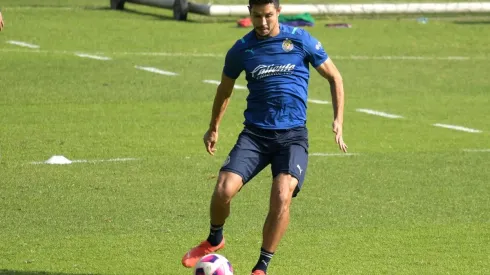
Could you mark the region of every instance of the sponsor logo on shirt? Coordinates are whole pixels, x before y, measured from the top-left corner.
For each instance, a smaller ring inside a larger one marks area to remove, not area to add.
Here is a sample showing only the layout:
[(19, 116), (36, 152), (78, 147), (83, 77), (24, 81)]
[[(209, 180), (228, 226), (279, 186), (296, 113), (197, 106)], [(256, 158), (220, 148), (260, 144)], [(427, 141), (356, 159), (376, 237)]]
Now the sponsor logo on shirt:
[(259, 65), (251, 72), (251, 76), (257, 80), (265, 78), (265, 77), (281, 75), (287, 75), (292, 74), (296, 66), (296, 65), (292, 64), (280, 65), (271, 64), (273, 65)]

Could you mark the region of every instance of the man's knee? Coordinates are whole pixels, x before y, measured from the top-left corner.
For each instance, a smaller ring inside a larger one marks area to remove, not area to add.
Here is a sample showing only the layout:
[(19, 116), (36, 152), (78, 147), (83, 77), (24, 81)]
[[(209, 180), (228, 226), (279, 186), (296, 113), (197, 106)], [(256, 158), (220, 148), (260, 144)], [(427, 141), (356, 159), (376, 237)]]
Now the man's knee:
[(289, 210), (289, 208), (292, 198), (293, 193), (299, 181), (291, 175), (282, 173), (277, 176), (274, 179), (271, 194), (271, 211), (277, 211), (281, 212)]
[(214, 192), (214, 196), (224, 203), (230, 203), (231, 199), (235, 196), (242, 186), (243, 184), (241, 176), (238, 175), (232, 172), (225, 171), (221, 171), (219, 175), (217, 183)]

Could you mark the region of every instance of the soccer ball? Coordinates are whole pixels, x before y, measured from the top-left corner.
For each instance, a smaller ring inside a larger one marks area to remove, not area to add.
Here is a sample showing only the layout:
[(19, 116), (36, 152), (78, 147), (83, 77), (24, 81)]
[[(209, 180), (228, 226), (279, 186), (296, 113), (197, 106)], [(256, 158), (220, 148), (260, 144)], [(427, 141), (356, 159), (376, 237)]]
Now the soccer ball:
[(233, 268), (230, 262), (224, 256), (217, 254), (208, 254), (200, 259), (194, 268), (193, 275), (233, 275)]

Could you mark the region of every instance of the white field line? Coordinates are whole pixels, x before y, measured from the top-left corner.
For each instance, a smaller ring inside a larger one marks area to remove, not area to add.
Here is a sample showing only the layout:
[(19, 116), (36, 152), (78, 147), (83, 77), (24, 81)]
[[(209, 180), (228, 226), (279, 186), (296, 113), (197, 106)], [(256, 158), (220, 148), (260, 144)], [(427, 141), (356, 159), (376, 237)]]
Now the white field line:
[[(353, 60), (398, 60), (402, 61), (407, 60), (425, 61), (430, 60), (457, 61), (480, 60), (490, 60), (490, 56), (414, 56), (357, 56), (353, 55), (351, 56), (332, 56), (332, 59)], [(178, 57), (199, 57), (220, 58), (224, 58), (225, 54), (210, 53), (182, 52), (116, 52), (95, 52), (89, 54), (100, 55), (123, 55), (146, 56), (155, 56)], [(47, 51), (30, 51), (15, 49), (0, 49), (0, 52), (15, 52), (38, 53), (68, 54), (75, 54), (78, 52), (70, 51), (57, 50)]]
[(311, 153), (310, 156), (321, 156), (325, 157), (334, 156), (349, 156), (360, 155), (357, 153)]
[(222, 58), (226, 56), (224, 54), (206, 53), (194, 53), (188, 52), (190, 53), (178, 52), (116, 52), (113, 54), (128, 55), (133, 55), (154, 56), (158, 56), (179, 57), (212, 57), (216, 58), (217, 57)]
[(357, 112), (361, 112), (373, 115), (385, 117), (395, 119), (399, 118), (403, 118), (403, 117), (399, 115), (389, 114), (384, 112), (367, 109), (356, 109)]
[[(70, 160), (71, 163), (90, 163), (107, 162), (120, 162), (131, 161), (140, 160), (136, 158), (111, 158), (113, 159), (99, 160)], [(32, 164), (46, 164), (45, 160), (41, 162), (29, 162)]]
[(31, 44), (26, 42), (11, 40), (10, 40), (6, 42), (6, 43), (19, 46), (24, 47), (35, 49), (41, 48), (40, 47), (39, 45)]
[(84, 53), (77, 53), (74, 55), (76, 55), (83, 58), (88, 58), (93, 59), (106, 61), (107, 60), (111, 60), (111, 58), (103, 56), (97, 55), (88, 54)]
[(480, 130), (468, 128), (461, 126), (445, 124), (437, 123), (435, 124), (433, 124), (433, 126), (450, 129), (456, 130), (473, 133), (481, 133), (482, 131)]
[(136, 69), (138, 69), (146, 71), (163, 75), (172, 76), (177, 76), (178, 74), (173, 72), (167, 71), (162, 70), (157, 68), (151, 67), (149, 67), (135, 66)]
[[(203, 80), (204, 83), (219, 85), (220, 83), (220, 81), (214, 80)], [(245, 90), (248, 88), (246, 86), (238, 85), (234, 85), (235, 90), (236, 89), (240, 89)]]
[(317, 104), (329, 104), (329, 102), (324, 100), (310, 99), (308, 99), (308, 103), (309, 102)]
[(490, 149), (463, 149), (464, 152), (486, 152), (490, 153)]

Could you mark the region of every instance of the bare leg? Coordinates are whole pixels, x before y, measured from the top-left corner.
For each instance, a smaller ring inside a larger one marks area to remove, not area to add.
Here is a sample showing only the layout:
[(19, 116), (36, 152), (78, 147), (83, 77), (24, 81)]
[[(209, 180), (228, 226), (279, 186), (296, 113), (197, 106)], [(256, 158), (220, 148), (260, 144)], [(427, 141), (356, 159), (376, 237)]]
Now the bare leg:
[(262, 248), (272, 253), (275, 252), (289, 224), (290, 212), (290, 206), (292, 198), (292, 195), (298, 183), (298, 180), (290, 175), (281, 173), (274, 178), (271, 190), (270, 201), (270, 208), (263, 229), (263, 237)]
[(210, 210), (210, 214), (211, 224), (218, 225), (223, 225), (226, 219), (230, 213), (230, 206), (232, 198), (235, 196), (243, 185), (242, 178), (238, 175), (234, 173), (230, 172), (220, 172), (217, 184), (216, 184), (211, 200)]
[(222, 232), (224, 223), (230, 212), (230, 206), (232, 198), (235, 196), (243, 185), (242, 179), (239, 175), (229, 172), (220, 172), (220, 174), (211, 199), (210, 208), (210, 215), (211, 225), (210, 232), (208, 239), (202, 242), (198, 246), (194, 247), (185, 254), (182, 259), (182, 264), (186, 267), (193, 267), (199, 260), (203, 256), (216, 251), (224, 247), (224, 240)]
[(263, 227), (263, 238), (260, 256), (257, 263), (253, 269), (253, 274), (265, 274), (270, 261), (274, 254), (288, 226), (290, 214), (289, 210), (294, 190), (298, 183), (298, 180), (290, 175), (281, 173), (274, 178), (271, 190), (269, 211)]

